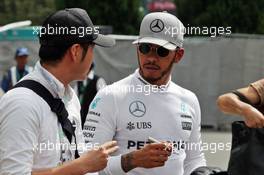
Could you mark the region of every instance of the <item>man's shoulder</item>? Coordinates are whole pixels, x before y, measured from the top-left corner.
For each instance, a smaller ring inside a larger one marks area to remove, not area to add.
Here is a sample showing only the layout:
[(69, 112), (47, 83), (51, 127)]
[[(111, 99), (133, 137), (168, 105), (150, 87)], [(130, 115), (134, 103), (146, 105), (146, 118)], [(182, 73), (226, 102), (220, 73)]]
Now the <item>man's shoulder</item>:
[(124, 85), (128, 85), (132, 84), (132, 80), (134, 76), (133, 75), (132, 73), (131, 75), (129, 75), (126, 77), (120, 80), (113, 83), (112, 85), (120, 85), (118, 86)]
[(12, 101), (16, 102), (20, 102), (25, 104), (26, 103), (28, 102), (30, 104), (37, 99), (38, 95), (31, 90), (27, 88), (21, 87), (16, 87), (18, 88), (14, 88), (10, 90), (6, 93), (4, 95), (2, 98), (8, 101), (12, 102)]
[(0, 105), (2, 106), (4, 102), (4, 104), (16, 105), (30, 109), (37, 110), (46, 109), (45, 100), (32, 90), (28, 88), (24, 87), (17, 87), (11, 89), (2, 96), (1, 99)]
[(11, 67), (5, 71), (4, 76), (9, 77), (11, 76), (11, 72), (13, 67)]
[(197, 97), (195, 93), (190, 90), (180, 86), (173, 82), (171, 82), (171, 88), (172, 86), (171, 90), (174, 91), (172, 92), (179, 95), (183, 97), (181, 98), (184, 98), (191, 101), (196, 100), (197, 100)]
[(39, 100), (37, 96), (33, 91), (25, 88), (15, 88), (10, 90), (1, 97), (0, 102), (0, 110), (2, 114), (0, 118), (5, 117), (3, 118), (10, 117), (15, 117), (17, 116), (26, 118), (29, 117), (35, 120), (35, 119), (39, 117), (43, 111), (46, 111), (43, 109), (43, 105), (40, 98)]
[(12, 66), (7, 70), (11, 71), (12, 70), (16, 70), (18, 68), (16, 66)]
[(26, 65), (26, 71), (28, 71), (28, 73), (32, 72), (34, 69), (34, 67)]
[(131, 75), (130, 75), (126, 77), (109, 85), (108, 85), (99, 91), (100, 92), (102, 93), (106, 93), (107, 95), (111, 94), (114, 95), (120, 95), (127, 92), (127, 90), (129, 90), (128, 86), (132, 86), (132, 80), (133, 76)]
[(188, 89), (182, 87), (174, 83), (172, 83), (171, 90), (175, 95), (181, 99), (186, 103), (190, 104), (191, 106), (195, 107), (199, 106), (199, 102), (198, 98), (195, 93)]

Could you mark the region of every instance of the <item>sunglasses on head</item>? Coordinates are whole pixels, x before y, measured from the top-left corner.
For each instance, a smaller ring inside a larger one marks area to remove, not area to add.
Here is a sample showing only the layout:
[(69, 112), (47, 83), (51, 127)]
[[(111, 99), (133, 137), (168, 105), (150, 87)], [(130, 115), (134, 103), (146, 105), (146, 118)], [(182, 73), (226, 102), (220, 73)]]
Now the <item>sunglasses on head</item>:
[(155, 50), (156, 54), (160, 57), (165, 57), (169, 55), (170, 50), (167, 49), (161, 46), (157, 47), (154, 47), (150, 44), (146, 43), (142, 43), (138, 45), (139, 50), (142, 54), (146, 55), (150, 53), (153, 50)]

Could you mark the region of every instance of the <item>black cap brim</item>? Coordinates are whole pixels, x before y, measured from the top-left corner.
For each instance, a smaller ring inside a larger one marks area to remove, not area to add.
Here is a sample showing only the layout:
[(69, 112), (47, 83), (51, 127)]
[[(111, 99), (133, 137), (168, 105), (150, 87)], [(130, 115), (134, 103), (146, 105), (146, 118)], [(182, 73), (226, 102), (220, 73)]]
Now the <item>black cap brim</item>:
[(94, 42), (92, 43), (96, 43), (94, 44), (104, 47), (110, 47), (114, 46), (116, 42), (115, 43), (115, 39), (108, 36), (102, 35), (103, 34), (98, 34), (96, 39), (92, 41)]

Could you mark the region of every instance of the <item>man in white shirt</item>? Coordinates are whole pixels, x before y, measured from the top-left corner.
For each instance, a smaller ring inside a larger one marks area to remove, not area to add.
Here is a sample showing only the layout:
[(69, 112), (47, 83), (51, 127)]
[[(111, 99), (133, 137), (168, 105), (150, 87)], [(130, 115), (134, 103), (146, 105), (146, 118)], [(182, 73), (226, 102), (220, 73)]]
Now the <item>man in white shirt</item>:
[[(177, 85), (171, 81), (171, 76), (173, 65), (181, 60), (184, 54), (183, 41), (184, 26), (178, 18), (166, 12), (155, 12), (145, 16), (141, 24), (139, 38), (132, 44), (136, 44), (138, 57), (139, 68), (131, 75), (101, 90), (96, 96), (90, 106), (84, 129), (84, 135), (86, 143), (101, 143), (112, 140), (116, 140), (120, 149), (110, 157), (107, 167), (100, 173), (110, 175), (110, 174), (117, 175), (123, 174), (136, 175), (190, 175), (195, 169), (207, 165), (204, 156), (199, 147), (201, 140), (200, 126), (201, 120), (200, 108), (198, 100), (195, 94)], [(169, 142), (173, 144), (171, 155), (169, 150), (164, 142)], [(150, 144), (149, 137), (155, 138), (159, 142)], [(197, 145), (193, 147), (190, 145)]]
[[(76, 131), (73, 133), (74, 139), (69, 139), (63, 124), (55, 113), (51, 111), (51, 108), (46, 101), (30, 89), (22, 87), (17, 87), (7, 92), (0, 100), (0, 175), (76, 175), (96, 172), (104, 168), (107, 164), (107, 155), (117, 150), (116, 142), (112, 141), (101, 145), (95, 144), (85, 147), (81, 128), (80, 111), (80, 104), (77, 97), (69, 83), (74, 80), (81, 80), (85, 79), (92, 61), (94, 44), (107, 47), (114, 45), (115, 41), (112, 39), (96, 33), (93, 29), (91, 33), (85, 33), (84, 36), (79, 36), (79, 33), (51, 33), (45, 32), (47, 28), (54, 28), (58, 27), (69, 28), (94, 28), (86, 10), (75, 8), (58, 11), (48, 17), (44, 22), (40, 32), (43, 32), (40, 36), (40, 48), (39, 52), (40, 60), (36, 65), (34, 71), (23, 78), (22, 82), (33, 80), (45, 87), (54, 98), (61, 99), (68, 113), (67, 121)], [(87, 149), (91, 149), (91, 151), (85, 152)]]

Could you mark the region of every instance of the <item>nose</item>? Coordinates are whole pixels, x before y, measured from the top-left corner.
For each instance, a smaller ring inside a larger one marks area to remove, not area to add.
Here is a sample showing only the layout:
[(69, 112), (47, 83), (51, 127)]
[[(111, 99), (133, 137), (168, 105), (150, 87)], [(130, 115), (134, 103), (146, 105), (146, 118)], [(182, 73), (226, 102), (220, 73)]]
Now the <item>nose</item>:
[(146, 59), (147, 61), (152, 63), (158, 61), (159, 58), (158, 57), (156, 53), (152, 51), (149, 55), (147, 55)]

